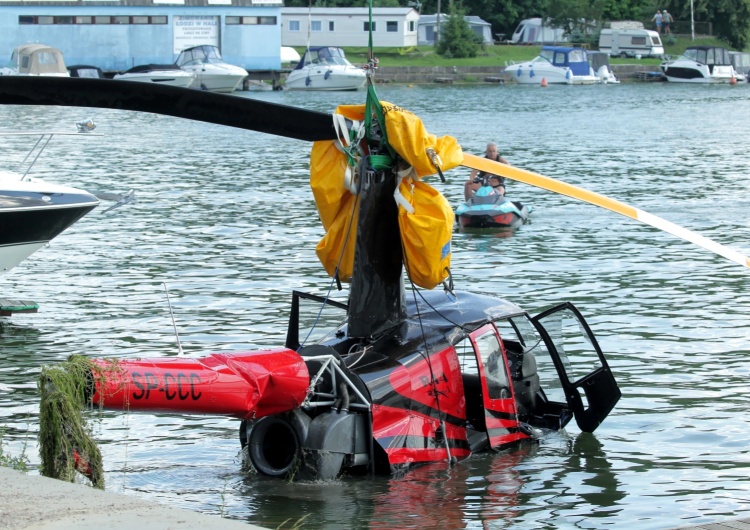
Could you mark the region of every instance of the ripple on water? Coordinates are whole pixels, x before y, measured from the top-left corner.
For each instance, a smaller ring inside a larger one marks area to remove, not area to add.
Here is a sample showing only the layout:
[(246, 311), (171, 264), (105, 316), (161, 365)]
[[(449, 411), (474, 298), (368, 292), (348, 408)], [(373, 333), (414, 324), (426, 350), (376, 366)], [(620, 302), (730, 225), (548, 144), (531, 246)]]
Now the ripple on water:
[[(475, 457), (450, 468), (442, 463), (424, 467), (404, 477), (353, 478), (322, 484), (290, 484), (245, 473), (239, 464), (237, 421), (215, 418), (113, 413), (91, 414), (105, 460), (108, 489), (274, 528), (288, 520), (313, 528), (505, 528), (534, 526), (600, 528), (621, 524), (660, 529), (750, 515), (747, 505), (748, 409), (748, 271), (635, 221), (511, 181), (508, 194), (533, 206), (532, 222), (506, 238), (455, 233), (452, 268), (458, 288), (502, 295), (533, 313), (569, 299), (588, 317), (623, 391), (623, 399), (595, 435), (581, 434), (574, 425), (531, 446)], [(5, 293), (41, 302), (40, 313), (0, 321), (0, 405), (3, 449), (17, 455), (25, 447), (35, 465), (38, 400), (34, 383), (42, 365), (59, 362), (72, 353), (130, 358), (176, 354), (176, 341), (163, 286), (166, 281), (182, 345), (188, 354), (278, 346), (285, 332), (291, 289), (326, 293), (332, 285), (315, 259), (314, 248), (322, 234), (308, 186), (308, 143), (160, 116), (90, 109), (1, 107), (5, 124), (33, 123), (35, 129), (68, 130), (79, 120), (92, 115), (103, 137), (53, 139), (35, 167), (37, 177), (93, 190), (122, 193), (133, 188), (138, 201), (105, 214), (100, 207), (2, 279)], [(746, 144), (750, 100), (744, 87), (681, 87), (663, 83), (587, 87), (378, 87), (380, 98), (417, 112), (431, 133), (454, 135), (468, 152), (482, 153), (487, 141), (496, 141), (510, 163), (613, 197), (694, 230), (742, 252), (750, 253), (750, 158)], [(276, 92), (239, 95), (330, 113), (339, 104), (363, 102), (364, 94), (314, 94)], [(469, 170), (458, 168), (447, 172), (447, 184), (435, 184), (456, 206)], [(21, 162), (28, 140), (6, 137), (4, 153), (10, 166)], [(318, 333), (341, 317), (326, 313)], [(302, 318), (311, 323), (316, 316), (312, 310)]]

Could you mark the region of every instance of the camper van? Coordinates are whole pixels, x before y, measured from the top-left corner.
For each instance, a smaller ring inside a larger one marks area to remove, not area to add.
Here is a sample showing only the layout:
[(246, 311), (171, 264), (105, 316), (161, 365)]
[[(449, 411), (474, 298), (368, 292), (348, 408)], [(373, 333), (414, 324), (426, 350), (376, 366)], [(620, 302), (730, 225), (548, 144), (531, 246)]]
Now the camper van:
[(664, 53), (664, 49), (658, 33), (656, 31), (644, 29), (625, 29), (616, 28), (612, 29), (602, 29), (600, 34), (599, 45), (599, 50), (615, 57), (652, 57), (663, 58)]
[(550, 44), (567, 42), (568, 38), (564, 29), (560, 28), (551, 27), (548, 21), (543, 21), (542, 18), (531, 18), (522, 20), (514, 32), (510, 40), (514, 44)]

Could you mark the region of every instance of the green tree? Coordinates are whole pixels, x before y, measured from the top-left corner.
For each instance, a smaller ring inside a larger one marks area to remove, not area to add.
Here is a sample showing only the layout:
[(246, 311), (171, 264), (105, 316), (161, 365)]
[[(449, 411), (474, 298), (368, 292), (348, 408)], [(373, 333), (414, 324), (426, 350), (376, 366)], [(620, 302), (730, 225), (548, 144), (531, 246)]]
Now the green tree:
[[(712, 23), (714, 34), (737, 50), (744, 50), (750, 43), (750, 0), (693, 0), (694, 19), (699, 20), (704, 20)], [(669, 2), (666, 6), (677, 20), (690, 20), (690, 0), (682, 0), (678, 2)]]
[(474, 57), (483, 44), (480, 38), (471, 29), (464, 17), (464, 11), (457, 0), (451, 0), (449, 11), (449, 15), (445, 24), (441, 23), (440, 36), (436, 51), (440, 56), (457, 58)]

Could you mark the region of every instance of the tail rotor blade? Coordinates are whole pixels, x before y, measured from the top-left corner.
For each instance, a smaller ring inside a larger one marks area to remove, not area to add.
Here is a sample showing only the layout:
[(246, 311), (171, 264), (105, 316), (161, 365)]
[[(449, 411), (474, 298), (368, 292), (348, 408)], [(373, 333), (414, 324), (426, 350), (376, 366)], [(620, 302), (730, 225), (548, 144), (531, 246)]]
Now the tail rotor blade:
[(651, 226), (697, 245), (750, 269), (750, 258), (742, 254), (690, 230), (659, 217), (606, 196), (548, 177), (505, 164), (474, 155), (464, 153), (463, 166), (498, 175), (563, 195), (604, 208)]

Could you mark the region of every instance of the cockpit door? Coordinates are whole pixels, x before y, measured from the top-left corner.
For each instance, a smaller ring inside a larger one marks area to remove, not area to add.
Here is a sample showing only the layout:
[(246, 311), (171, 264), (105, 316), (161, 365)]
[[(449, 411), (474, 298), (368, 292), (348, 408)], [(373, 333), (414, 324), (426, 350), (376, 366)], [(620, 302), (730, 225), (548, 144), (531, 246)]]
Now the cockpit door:
[(574, 415), (579, 428), (585, 432), (593, 432), (614, 407), (621, 397), (621, 392), (595, 337), (583, 317), (569, 301), (531, 318), (548, 350), (557, 371), (567, 403)]
[(506, 354), (497, 331), (494, 325), (488, 324), (471, 333), (470, 338), (477, 361), (484, 413), (484, 427), (489, 438), (489, 445), (494, 448), (528, 437), (519, 428), (516, 406), (510, 381)]

